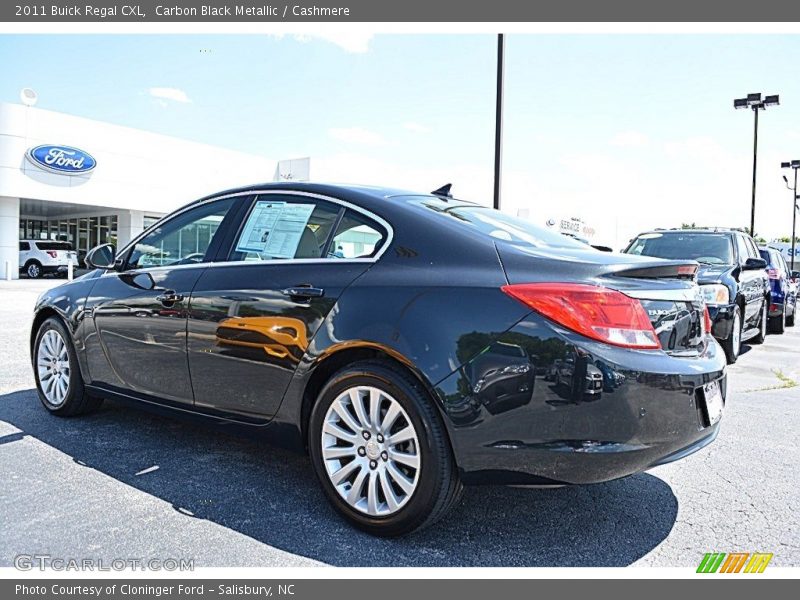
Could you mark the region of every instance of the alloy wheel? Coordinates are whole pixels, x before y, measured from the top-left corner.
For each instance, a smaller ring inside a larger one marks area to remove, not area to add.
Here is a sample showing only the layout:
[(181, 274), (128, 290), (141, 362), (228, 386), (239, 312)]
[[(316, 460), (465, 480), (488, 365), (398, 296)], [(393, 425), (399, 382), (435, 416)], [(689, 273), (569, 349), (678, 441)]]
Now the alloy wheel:
[(70, 362), (66, 343), (58, 331), (51, 329), (45, 332), (40, 341), (37, 353), (37, 371), (41, 390), (48, 404), (54, 407), (59, 407), (65, 402), (69, 390), (70, 378)]
[(385, 391), (371, 386), (357, 386), (345, 390), (331, 404), (324, 418), (321, 436), (321, 452), (326, 472), (337, 493), (354, 509), (365, 514), (378, 517), (391, 515), (402, 509), (412, 497), (419, 481), (421, 468), (420, 444), (415, 427), (400, 403)]
[(38, 278), (42, 272), (40, 268), (37, 264), (33, 263), (27, 267), (27, 274), (29, 278)]

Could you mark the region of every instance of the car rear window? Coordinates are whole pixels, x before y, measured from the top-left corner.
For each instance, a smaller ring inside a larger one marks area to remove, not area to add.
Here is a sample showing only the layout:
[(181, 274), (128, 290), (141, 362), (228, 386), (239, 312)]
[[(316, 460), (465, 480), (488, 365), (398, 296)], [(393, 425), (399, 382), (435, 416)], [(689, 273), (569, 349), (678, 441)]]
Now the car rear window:
[(72, 246), (69, 242), (49, 241), (43, 241), (41, 242), (37, 241), (36, 244), (39, 250), (72, 250)]
[(521, 218), (511, 216), (491, 208), (475, 204), (466, 204), (459, 201), (448, 202), (443, 200), (422, 196), (411, 199), (445, 218), (449, 218), (478, 233), (519, 246), (547, 247), (592, 249), (587, 245), (557, 232), (547, 230)]
[(692, 259), (704, 264), (734, 264), (733, 252), (730, 235), (725, 233), (703, 233), (679, 232), (669, 233), (653, 232), (640, 235), (629, 245), (625, 252), (629, 254), (648, 256), (666, 259)]

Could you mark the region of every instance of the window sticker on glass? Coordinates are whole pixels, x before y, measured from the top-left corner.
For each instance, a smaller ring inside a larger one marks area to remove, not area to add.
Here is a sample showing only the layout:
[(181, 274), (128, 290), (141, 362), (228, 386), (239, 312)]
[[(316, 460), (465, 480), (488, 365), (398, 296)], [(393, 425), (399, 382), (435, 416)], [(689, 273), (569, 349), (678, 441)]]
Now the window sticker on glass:
[(251, 214), (245, 226), (236, 248), (237, 251), (257, 253), (260, 257), (281, 258), (293, 258), (296, 252), (302, 236), (307, 226), (308, 221), (315, 208), (315, 204), (292, 204), (284, 202), (276, 202), (258, 201)]

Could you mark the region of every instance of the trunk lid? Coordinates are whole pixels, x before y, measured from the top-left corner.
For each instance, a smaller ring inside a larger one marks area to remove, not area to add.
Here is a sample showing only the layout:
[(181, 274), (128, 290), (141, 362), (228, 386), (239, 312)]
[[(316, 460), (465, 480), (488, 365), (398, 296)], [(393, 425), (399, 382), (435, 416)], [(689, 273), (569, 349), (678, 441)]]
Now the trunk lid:
[(540, 248), (502, 243), (496, 243), (497, 252), (509, 283), (514, 284), (542, 282), (570, 282), (589, 283), (615, 289), (639, 300), (644, 307), (664, 351), (674, 355), (695, 355), (704, 349), (705, 339), (703, 328), (705, 305), (696, 282), (698, 263), (691, 260), (668, 260), (617, 253), (605, 253), (589, 248)]

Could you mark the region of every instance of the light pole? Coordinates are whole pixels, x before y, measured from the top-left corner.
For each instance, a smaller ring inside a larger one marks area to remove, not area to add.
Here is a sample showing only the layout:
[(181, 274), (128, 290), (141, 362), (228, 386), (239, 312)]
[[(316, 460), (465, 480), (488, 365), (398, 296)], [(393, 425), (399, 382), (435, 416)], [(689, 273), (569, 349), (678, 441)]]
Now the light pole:
[(793, 160), (789, 162), (781, 162), (781, 168), (790, 168), (794, 170), (794, 186), (790, 187), (787, 179), (785, 175), (783, 177), (787, 187), (793, 192), (792, 199), (792, 231), (790, 241), (791, 252), (790, 256), (791, 264), (790, 270), (795, 271), (796, 238), (796, 217), (798, 209), (797, 201), (800, 197), (797, 193), (798, 169), (800, 169), (800, 160)]
[(734, 109), (741, 109), (751, 108), (754, 113), (754, 131), (753, 154), (752, 187), (751, 210), (751, 221), (750, 232), (751, 236), (755, 236), (754, 229), (756, 194), (757, 145), (758, 139), (758, 117), (759, 111), (764, 109), (769, 106), (775, 106), (779, 104), (779, 95), (770, 95), (763, 98), (761, 93), (751, 93), (744, 98), (734, 99)]
[(496, 87), (495, 151), (494, 156), (494, 174), (493, 207), (496, 209), (500, 209), (501, 172), (502, 162), (502, 140), (503, 118), (503, 99), (504, 77), (504, 53), (505, 45), (504, 34), (498, 34), (497, 41), (497, 64)]

